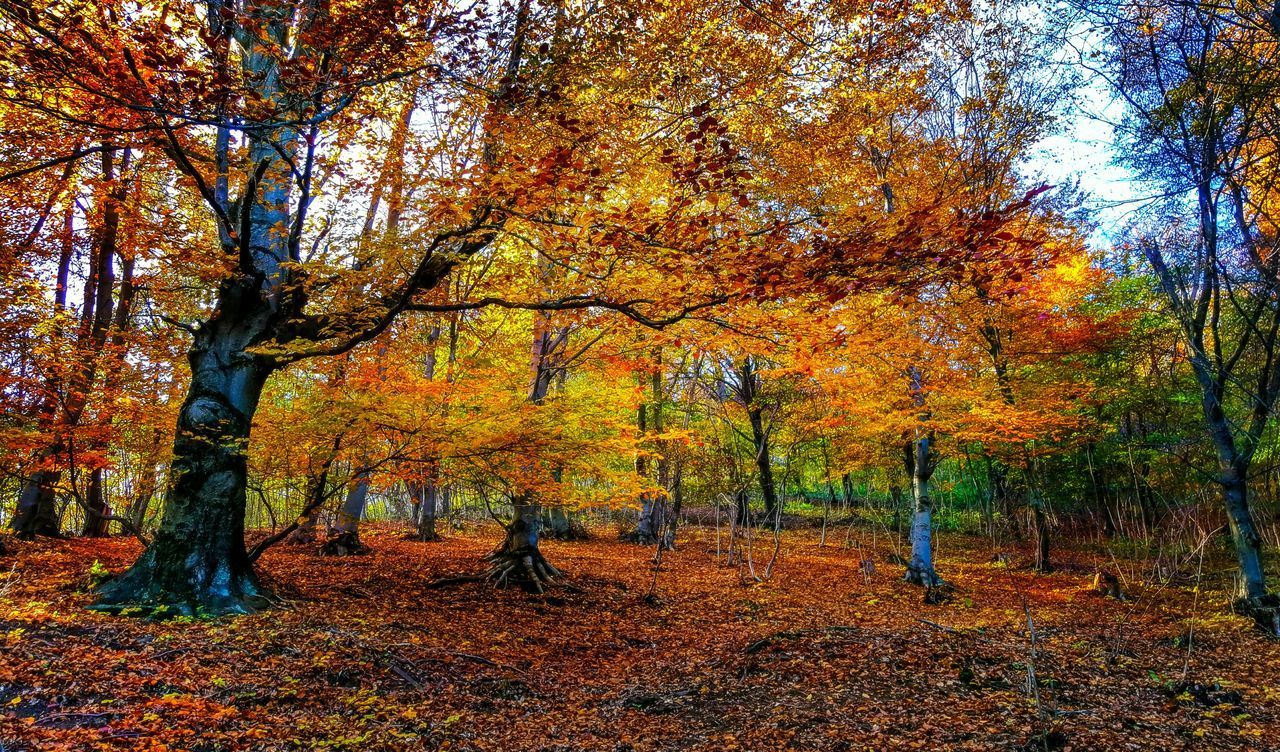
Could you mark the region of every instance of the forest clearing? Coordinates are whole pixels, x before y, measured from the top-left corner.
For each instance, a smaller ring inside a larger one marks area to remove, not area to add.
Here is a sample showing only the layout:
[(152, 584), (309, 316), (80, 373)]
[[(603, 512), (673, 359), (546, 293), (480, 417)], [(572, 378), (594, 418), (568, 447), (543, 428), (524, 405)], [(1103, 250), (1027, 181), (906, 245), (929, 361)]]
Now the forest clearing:
[[(123, 620), (85, 614), (91, 560), (117, 571), (138, 553), (131, 540), (43, 542), (16, 560), (3, 584), (5, 656), (0, 741), (7, 749), (214, 750), (584, 750), (1153, 749), (1258, 750), (1280, 745), (1280, 697), (1276, 689), (1280, 645), (1255, 631), (1247, 618), (1222, 615), (1223, 584), (1196, 580), (1197, 558), (1168, 582), (1127, 580), (1127, 602), (1097, 594), (1091, 581), (1098, 566), (1118, 564), (1134, 578), (1152, 575), (1135, 561), (1112, 559), (1105, 546), (1066, 553), (1058, 574), (1035, 575), (1026, 550), (1006, 549), (1011, 561), (993, 560), (990, 541), (977, 536), (941, 535), (938, 561), (958, 590), (946, 604), (923, 605), (920, 589), (903, 582), (885, 537), (865, 578), (857, 548), (844, 546), (842, 529), (821, 549), (816, 529), (785, 530), (774, 579), (758, 583), (716, 558), (714, 527), (687, 528), (677, 549), (666, 552), (653, 588), (653, 550), (621, 542), (605, 527), (590, 541), (547, 543), (548, 555), (573, 574), (555, 594), (533, 596), (472, 583), (428, 590), (433, 580), (469, 570), (491, 545), (495, 524), (471, 526), (426, 550), (393, 527), (374, 527), (366, 556), (318, 559), (295, 546), (275, 549), (263, 569), (287, 604), (260, 615), (208, 622)], [(768, 535), (753, 554), (763, 567), (773, 551)], [(862, 526), (852, 536), (871, 542)]]
[(555, 750), (1280, 750), (1280, 0), (0, 0), (0, 750)]

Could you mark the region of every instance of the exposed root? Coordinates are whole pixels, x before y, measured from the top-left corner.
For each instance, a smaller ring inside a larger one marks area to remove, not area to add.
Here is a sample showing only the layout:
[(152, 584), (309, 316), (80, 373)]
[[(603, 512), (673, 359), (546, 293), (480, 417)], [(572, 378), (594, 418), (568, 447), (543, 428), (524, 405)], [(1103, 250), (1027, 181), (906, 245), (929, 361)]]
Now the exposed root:
[(440, 578), (427, 583), (423, 589), (438, 589), (454, 585), (479, 582), (483, 582), (488, 578), (484, 575), (459, 575)]
[(129, 571), (104, 583), (99, 590), (97, 599), (90, 609), (118, 615), (164, 619), (179, 616), (207, 617), (253, 613), (280, 602), (261, 584), (246, 559), (218, 562), (211, 567), (187, 568), (193, 562), (202, 563), (200, 557), (185, 557), (181, 567), (160, 567), (157, 562), (157, 549), (153, 544)]
[(289, 534), (283, 542), (287, 545), (294, 546), (304, 546), (313, 545), (318, 542), (318, 536), (314, 527), (299, 527)]
[(941, 605), (950, 602), (953, 597), (954, 588), (949, 584), (938, 579), (938, 584), (926, 587), (923, 599), (924, 604), (929, 605)]
[(1095, 575), (1093, 582), (1093, 589), (1099, 595), (1105, 597), (1109, 597), (1119, 601), (1124, 602), (1129, 600), (1128, 596), (1123, 592), (1119, 579), (1115, 574), (1100, 570)]
[(1260, 597), (1241, 599), (1235, 603), (1235, 608), (1241, 613), (1253, 619), (1255, 623), (1260, 629), (1273, 638), (1280, 638), (1280, 595), (1268, 594)]
[(925, 587), (927, 589), (931, 589), (946, 586), (943, 580), (932, 567), (908, 564), (904, 576), (904, 581), (908, 583)]
[[(519, 587), (527, 592), (539, 594), (545, 593), (548, 587), (559, 584), (557, 580), (563, 574), (547, 561), (536, 547), (528, 546), (508, 551), (505, 546), (485, 556), (491, 567), (482, 575), (457, 575), (440, 578), (424, 585), (428, 589), (437, 589), (459, 584), (479, 582), (489, 582), (495, 587)], [(564, 588), (577, 592), (581, 591), (565, 583)]]
[(319, 551), (321, 556), (344, 556), (359, 555), (367, 553), (369, 549), (360, 540), (357, 533), (351, 532), (339, 532), (326, 541)]
[(560, 572), (546, 560), (536, 547), (527, 546), (511, 551), (502, 548), (485, 557), (492, 565), (485, 577), (497, 587), (516, 586), (533, 593), (544, 593), (547, 587), (556, 584), (556, 578), (561, 576)]
[(14, 531), (13, 536), (16, 540), (23, 541), (34, 541), (41, 537), (56, 540), (65, 540), (66, 538), (57, 527), (42, 527), (34, 530), (22, 529)]

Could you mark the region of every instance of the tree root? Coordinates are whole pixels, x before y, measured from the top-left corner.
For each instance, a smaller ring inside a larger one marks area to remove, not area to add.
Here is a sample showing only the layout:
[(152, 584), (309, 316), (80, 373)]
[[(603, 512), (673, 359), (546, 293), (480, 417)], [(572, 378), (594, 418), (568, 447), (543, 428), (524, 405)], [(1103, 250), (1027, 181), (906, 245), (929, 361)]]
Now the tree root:
[[(496, 587), (519, 587), (529, 593), (543, 594), (549, 586), (560, 584), (557, 580), (563, 574), (547, 561), (536, 547), (525, 547), (511, 551), (501, 548), (485, 556), (491, 567), (484, 574), (447, 576), (427, 583), (424, 587), (428, 589), (437, 589), (459, 584), (486, 582)], [(565, 583), (564, 588), (577, 592), (582, 591)]]
[(932, 568), (913, 566), (908, 563), (904, 576), (904, 581), (908, 583), (918, 585), (930, 589), (945, 587), (946, 583)]
[[(247, 562), (224, 562), (219, 566), (194, 570), (174, 567), (162, 568), (157, 563), (157, 553), (154, 546), (145, 552), (129, 571), (107, 581), (99, 588), (96, 600), (89, 609), (117, 615), (164, 619), (180, 616), (206, 617), (253, 613), (276, 604), (280, 601), (264, 588)], [(181, 560), (185, 566), (200, 557), (188, 557)]]
[(1273, 638), (1280, 638), (1280, 595), (1268, 594), (1254, 598), (1242, 598), (1235, 603), (1235, 608), (1241, 613), (1253, 619), (1255, 623), (1260, 629)]
[(34, 541), (40, 538), (48, 538), (54, 540), (64, 540), (68, 537), (63, 535), (60, 530), (55, 527), (41, 527), (33, 530), (23, 529), (17, 530), (13, 532), (13, 538), (20, 541)]
[(941, 605), (950, 602), (953, 597), (954, 588), (949, 584), (939, 579), (938, 584), (926, 587), (923, 600), (924, 604), (929, 605)]
[(366, 554), (370, 549), (363, 544), (356, 533), (348, 532), (341, 532), (329, 538), (320, 548), (319, 553), (323, 556), (346, 556)]
[(284, 545), (297, 546), (303, 546), (312, 545), (318, 542), (319, 536), (314, 528), (298, 527), (283, 540)]
[(1122, 602), (1130, 600), (1128, 596), (1123, 592), (1119, 579), (1116, 575), (1105, 571), (1099, 570), (1095, 575), (1093, 582), (1093, 589), (1096, 594), (1105, 597), (1109, 597)]
[(950, 601), (954, 590), (953, 586), (942, 579), (933, 568), (908, 565), (904, 575), (904, 582), (924, 587), (924, 597), (923, 602), (927, 605), (940, 605)]
[(528, 546), (511, 551), (502, 548), (490, 554), (485, 558), (493, 565), (484, 577), (496, 587), (516, 586), (532, 593), (544, 593), (547, 587), (556, 584), (556, 578), (562, 574), (547, 561), (536, 547)]

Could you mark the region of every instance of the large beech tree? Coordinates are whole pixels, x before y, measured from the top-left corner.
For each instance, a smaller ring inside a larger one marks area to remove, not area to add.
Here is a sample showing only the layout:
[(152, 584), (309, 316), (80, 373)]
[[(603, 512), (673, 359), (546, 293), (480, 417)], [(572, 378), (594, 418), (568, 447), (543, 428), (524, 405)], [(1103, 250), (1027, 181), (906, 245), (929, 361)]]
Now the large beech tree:
[[(549, 120), (557, 106), (536, 101), (523, 78), (533, 36), (545, 36), (550, 18), (524, 3), (488, 18), (435, 3), (331, 6), (284, 2), (194, 3), (162, 7), (125, 7), (103, 2), (76, 13), (55, 4), (38, 9), (5, 3), (6, 35), (22, 71), (12, 100), (33, 108), (50, 108), (42, 93), (68, 85), (81, 96), (54, 100), (58, 115), (103, 138), (137, 140), (168, 155), (188, 188), (198, 193), (211, 216), (218, 253), (207, 261), (216, 283), (206, 317), (189, 327), (191, 386), (181, 412), (164, 518), (154, 540), (133, 568), (104, 591), (100, 603), (107, 608), (135, 605), (218, 612), (249, 610), (265, 602), (244, 550), (245, 447), (262, 387), (274, 369), (306, 355), (341, 352), (380, 333), (420, 290), (432, 288), (459, 261), (490, 243), (503, 221), (493, 187), (511, 156), (503, 150), (503, 134), (513, 118), (537, 108)], [(319, 182), (339, 157), (324, 152), (361, 114), (359, 104), (392, 81), (414, 74), (429, 76), (459, 123), (476, 122), (470, 137), (447, 144), (461, 151), (450, 178), (466, 183), (452, 200), (433, 207), (406, 254), (392, 262), (399, 273), (384, 275), (379, 289), (364, 289), (359, 305), (317, 316), (306, 311), (317, 291), (337, 287), (332, 278), (314, 286), (303, 243)], [(556, 143), (546, 169), (553, 172), (565, 159)], [(488, 52), (484, 38), (504, 40), (499, 52)], [(110, 119), (99, 117), (96, 106), (104, 104)]]

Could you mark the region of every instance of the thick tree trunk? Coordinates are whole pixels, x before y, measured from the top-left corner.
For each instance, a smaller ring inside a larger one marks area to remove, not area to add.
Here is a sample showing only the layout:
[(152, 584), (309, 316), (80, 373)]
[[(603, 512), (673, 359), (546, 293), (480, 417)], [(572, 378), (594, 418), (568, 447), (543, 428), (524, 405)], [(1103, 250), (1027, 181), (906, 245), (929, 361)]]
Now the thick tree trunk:
[(94, 468), (90, 475), (85, 494), (85, 517), (81, 535), (85, 537), (104, 537), (108, 535), (109, 521), (106, 517), (111, 513), (104, 497), (103, 484), (103, 468)]
[(548, 585), (553, 584), (559, 573), (543, 556), (539, 548), (539, 534), (541, 519), (541, 506), (527, 497), (513, 498), (513, 519), (507, 527), (504, 542), (486, 558), (493, 564), (489, 576), (497, 586), (517, 585), (529, 592), (542, 593)]
[(630, 541), (642, 545), (654, 545), (657, 541), (657, 532), (655, 521), (657, 503), (652, 494), (647, 493), (641, 495), (641, 507), (636, 529), (626, 538)]
[(272, 311), (261, 296), (256, 280), (234, 279), (223, 284), (217, 314), (198, 330), (190, 355), (192, 382), (178, 418), (170, 480), (162, 521), (150, 546), (125, 574), (103, 587), (95, 608), (117, 612), (138, 608), (143, 613), (217, 614), (253, 612), (269, 602), (252, 569), (244, 543), (248, 444), (253, 415), (272, 367), (245, 351), (266, 332)]
[(930, 483), (934, 465), (929, 437), (925, 436), (915, 440), (911, 455), (912, 487), (914, 499), (914, 513), (910, 536), (911, 546), (911, 556), (905, 575), (905, 581), (931, 588), (938, 586), (942, 582), (935, 570), (932, 547), (932, 519), (933, 503), (930, 491)]
[(1249, 507), (1246, 481), (1243, 473), (1229, 467), (1220, 478), (1231, 535), (1236, 553), (1239, 570), (1237, 597), (1247, 599), (1259, 599), (1267, 595), (1262, 556), (1262, 543)]
[(435, 542), (441, 539), (436, 528), (438, 510), (439, 490), (437, 484), (433, 481), (429, 480), (420, 486), (416, 485), (413, 488), (415, 499), (418, 503), (418, 512), (414, 539), (425, 542)]
[(588, 540), (590, 536), (586, 528), (575, 513), (558, 506), (544, 508), (543, 523), (543, 533), (546, 538), (565, 541), (577, 541)]
[(362, 469), (355, 475), (330, 537), (321, 549), (322, 555), (341, 556), (361, 554), (368, 550), (359, 538), (359, 526), (367, 505), (369, 489), (368, 470)]
[(58, 469), (36, 470), (25, 478), (24, 477), (15, 513), (9, 525), (17, 538), (27, 540), (40, 536), (56, 537), (60, 535), (60, 525), (57, 513), (55, 489), (62, 474)]

